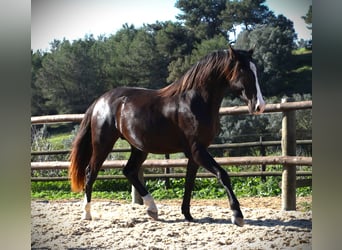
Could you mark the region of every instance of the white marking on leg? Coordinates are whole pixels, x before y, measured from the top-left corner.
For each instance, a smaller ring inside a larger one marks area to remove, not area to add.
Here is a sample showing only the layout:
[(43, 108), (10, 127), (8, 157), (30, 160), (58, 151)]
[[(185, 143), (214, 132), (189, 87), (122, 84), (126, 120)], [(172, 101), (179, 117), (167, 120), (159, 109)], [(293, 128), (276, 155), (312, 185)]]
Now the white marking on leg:
[[(253, 72), (255, 76), (256, 81), (257, 97), (257, 102), (255, 108), (256, 113), (262, 113), (264, 111), (265, 107), (265, 101), (263, 99), (259, 84), (258, 80), (256, 67), (254, 63), (252, 62), (250, 62), (250, 67)], [(256, 110), (259, 108), (259, 111)]]
[(86, 220), (90, 220), (92, 219), (91, 212), (91, 203), (87, 201), (87, 198), (85, 194), (83, 206), (83, 210), (84, 210), (82, 215), (82, 219)]
[(241, 227), (244, 226), (244, 219), (240, 217), (237, 217), (233, 215), (231, 218), (232, 223), (236, 225)]
[(156, 220), (157, 218), (158, 220), (158, 210), (154, 201), (153, 197), (149, 193), (141, 198), (143, 199), (145, 205), (147, 206), (147, 212), (149, 216)]
[(108, 103), (105, 99), (104, 97), (103, 97), (99, 99), (95, 105), (94, 109), (93, 110), (92, 116), (96, 118), (99, 125), (100, 126), (102, 126), (106, 121), (109, 123), (111, 122), (110, 115), (110, 107)]

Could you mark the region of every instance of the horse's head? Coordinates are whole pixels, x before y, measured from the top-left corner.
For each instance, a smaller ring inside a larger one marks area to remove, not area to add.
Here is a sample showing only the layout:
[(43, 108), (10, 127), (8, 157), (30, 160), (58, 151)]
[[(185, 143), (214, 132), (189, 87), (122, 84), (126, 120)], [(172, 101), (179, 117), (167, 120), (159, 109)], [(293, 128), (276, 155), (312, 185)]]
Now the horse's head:
[(232, 72), (230, 82), (231, 89), (248, 105), (249, 112), (255, 114), (259, 114), (263, 112), (265, 108), (265, 103), (263, 99), (262, 95), (258, 81), (256, 65), (254, 63), (252, 59), (253, 50), (246, 51), (240, 50), (235, 50), (229, 46), (229, 57), (231, 61), (234, 66)]

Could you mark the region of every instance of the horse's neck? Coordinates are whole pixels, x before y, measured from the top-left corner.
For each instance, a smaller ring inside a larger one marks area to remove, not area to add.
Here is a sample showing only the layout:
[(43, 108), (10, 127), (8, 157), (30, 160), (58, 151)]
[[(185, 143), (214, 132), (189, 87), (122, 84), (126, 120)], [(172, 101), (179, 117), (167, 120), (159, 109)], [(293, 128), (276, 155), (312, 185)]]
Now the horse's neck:
[(214, 115), (218, 115), (221, 104), (224, 97), (225, 92), (227, 87), (224, 85), (220, 85), (217, 83), (215, 84), (218, 84), (217, 87), (214, 87), (210, 89), (207, 89), (203, 95), (203, 98), (205, 98), (210, 107), (211, 113)]

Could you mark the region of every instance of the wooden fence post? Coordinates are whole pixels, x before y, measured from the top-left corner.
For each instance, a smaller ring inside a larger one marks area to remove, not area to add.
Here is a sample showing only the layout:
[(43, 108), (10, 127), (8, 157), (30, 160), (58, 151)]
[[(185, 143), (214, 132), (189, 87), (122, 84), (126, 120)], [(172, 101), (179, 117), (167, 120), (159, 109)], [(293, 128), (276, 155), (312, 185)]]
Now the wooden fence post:
[[(266, 156), (266, 152), (265, 147), (262, 143), (263, 139), (261, 135), (259, 139), (261, 145), (260, 148), (261, 157), (262, 156)], [(265, 172), (266, 170), (266, 164), (262, 164), (261, 169), (262, 172)], [(262, 182), (266, 182), (266, 176), (262, 176), (261, 178)]]
[[(283, 164), (282, 181), (282, 210), (296, 210), (296, 166)], [(296, 156), (296, 123), (295, 110), (290, 111), (284, 111), (282, 121), (282, 156)], [(283, 98), (282, 103), (293, 101), (288, 98)]]
[[(143, 205), (143, 201), (142, 198), (138, 192), (134, 187), (132, 184), (132, 189), (131, 193), (132, 199), (132, 204), (138, 204)], [(138, 175), (139, 180), (144, 184), (144, 177), (143, 173), (144, 171), (144, 167), (140, 167)]]

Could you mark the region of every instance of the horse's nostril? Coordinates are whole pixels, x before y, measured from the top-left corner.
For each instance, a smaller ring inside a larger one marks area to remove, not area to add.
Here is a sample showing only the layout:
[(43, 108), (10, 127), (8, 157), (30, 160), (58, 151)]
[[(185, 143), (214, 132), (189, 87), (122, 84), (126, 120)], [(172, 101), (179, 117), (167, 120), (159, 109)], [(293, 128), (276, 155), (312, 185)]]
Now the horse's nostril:
[(255, 113), (258, 114), (259, 114), (263, 113), (264, 109), (264, 105), (258, 105), (260, 104), (256, 105), (255, 109)]
[(261, 104), (257, 104), (255, 108), (255, 112), (256, 114), (260, 114), (264, 112), (265, 108), (265, 104), (263, 103)]

